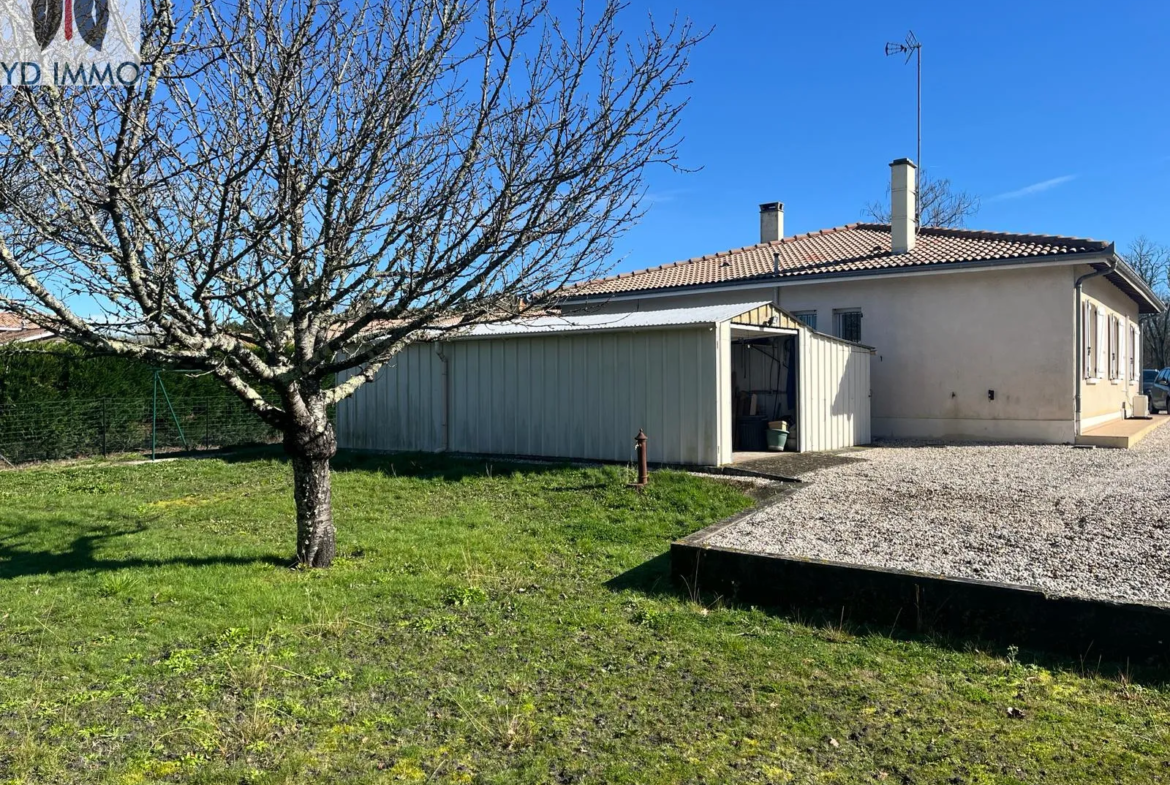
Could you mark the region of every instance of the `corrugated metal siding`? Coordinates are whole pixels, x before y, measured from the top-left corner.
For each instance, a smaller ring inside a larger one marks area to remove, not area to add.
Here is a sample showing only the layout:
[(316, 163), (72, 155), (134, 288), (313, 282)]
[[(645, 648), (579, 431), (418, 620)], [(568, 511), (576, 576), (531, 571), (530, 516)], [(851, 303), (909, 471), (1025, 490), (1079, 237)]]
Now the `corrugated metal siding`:
[[(720, 414), (725, 409), (715, 327), (463, 340), (442, 344), (449, 363), (449, 450), (460, 452), (624, 461), (633, 459), (633, 438), (641, 426), (649, 436), (649, 457), (652, 462), (711, 465), (721, 463)], [(383, 450), (442, 450), (442, 368), (432, 344), (409, 347), (393, 368), (387, 368), (338, 407), (338, 437), (342, 447)]]
[[(710, 327), (681, 327), (609, 332), (536, 334), (417, 344), (407, 347), (369, 383), (337, 407), (337, 433), (341, 447), (393, 451), (441, 451), (625, 461), (633, 457), (633, 436), (641, 426), (649, 436), (652, 462), (715, 465), (731, 461), (731, 377), (733, 346), (729, 321)], [(798, 342), (798, 447), (803, 451), (831, 450), (870, 442), (870, 350), (800, 328)], [(444, 446), (444, 363), (438, 352), (446, 355), (448, 433)], [(764, 318), (768, 309), (760, 309), (753, 315)]]
[[(355, 449), (419, 451), (442, 451), (442, 362), (433, 343), (410, 344), (383, 367), (373, 382), (362, 385), (352, 396), (337, 406), (335, 424), (339, 446)], [(347, 374), (339, 374), (339, 381), (343, 381)]]
[(798, 396), (799, 447), (802, 452), (829, 450), (869, 443), (871, 439), (870, 406), (870, 349), (845, 343), (808, 330), (802, 330), (799, 337)]

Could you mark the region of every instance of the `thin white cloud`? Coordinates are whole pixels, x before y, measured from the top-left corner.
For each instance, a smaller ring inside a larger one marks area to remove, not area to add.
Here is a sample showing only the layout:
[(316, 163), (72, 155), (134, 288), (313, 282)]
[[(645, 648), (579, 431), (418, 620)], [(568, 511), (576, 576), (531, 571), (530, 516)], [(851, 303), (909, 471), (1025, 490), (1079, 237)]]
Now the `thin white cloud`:
[(989, 198), (989, 202), (1022, 198), (1046, 191), (1076, 179), (1078, 175), (1074, 174), (1069, 174), (1049, 179), (1032, 184), (1019, 189), (999, 194)]
[(677, 188), (648, 192), (643, 196), (642, 200), (647, 206), (675, 201), (678, 197), (690, 193), (691, 189), (687, 188)]

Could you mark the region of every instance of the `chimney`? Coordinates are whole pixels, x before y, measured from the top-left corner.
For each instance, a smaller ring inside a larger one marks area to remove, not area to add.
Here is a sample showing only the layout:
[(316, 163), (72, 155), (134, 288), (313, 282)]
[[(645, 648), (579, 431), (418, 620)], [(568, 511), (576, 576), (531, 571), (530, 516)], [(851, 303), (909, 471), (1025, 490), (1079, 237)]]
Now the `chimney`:
[(783, 239), (783, 204), (778, 202), (760, 204), (760, 243), (767, 243)]
[(894, 254), (906, 253), (914, 249), (916, 239), (916, 202), (917, 198), (916, 165), (906, 157), (891, 162), (891, 247)]

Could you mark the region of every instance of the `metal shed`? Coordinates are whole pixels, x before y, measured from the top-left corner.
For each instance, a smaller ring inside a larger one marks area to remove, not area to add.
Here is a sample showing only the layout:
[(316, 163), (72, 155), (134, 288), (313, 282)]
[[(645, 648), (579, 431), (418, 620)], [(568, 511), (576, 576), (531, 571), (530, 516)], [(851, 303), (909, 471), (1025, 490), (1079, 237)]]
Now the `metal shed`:
[(775, 391), (753, 392), (755, 406), (789, 414), (795, 424), (793, 447), (803, 451), (832, 449), (870, 442), (869, 360), (872, 349), (815, 332), (770, 303), (750, 303), (605, 314), (547, 316), (476, 326), (461, 335), (409, 345), (369, 383), (337, 407), (338, 444), (345, 448), (384, 451), (430, 451), (615, 461), (631, 460), (634, 434), (642, 427), (651, 438), (650, 460), (660, 463), (716, 466), (732, 462), (736, 409), (745, 399), (736, 379), (751, 379), (757, 354), (771, 356), (773, 365), (753, 378), (775, 381)]

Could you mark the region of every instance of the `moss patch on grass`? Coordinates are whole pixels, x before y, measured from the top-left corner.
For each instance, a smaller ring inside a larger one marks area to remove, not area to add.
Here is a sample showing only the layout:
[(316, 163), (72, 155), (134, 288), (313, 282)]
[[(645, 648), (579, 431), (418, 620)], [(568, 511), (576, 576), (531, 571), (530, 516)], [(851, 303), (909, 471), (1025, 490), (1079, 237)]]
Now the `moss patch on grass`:
[(645, 494), (630, 490), (623, 469), (459, 462), (419, 456), (344, 456), (336, 462), (335, 505), (341, 556), (329, 571), (303, 572), (287, 568), (292, 548), (291, 474), (285, 462), (262, 454), (239, 459), (182, 460), (150, 465), (79, 464), (0, 473), (0, 783), (611, 782), (1154, 782), (1170, 773), (1170, 702), (1158, 674), (1029, 659), (1016, 652), (891, 637), (834, 623), (810, 623), (670, 590), (665, 552), (669, 542), (746, 507), (751, 501), (733, 486), (680, 473), (656, 472)]

